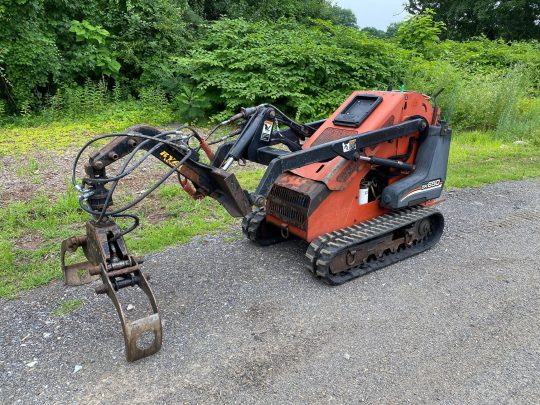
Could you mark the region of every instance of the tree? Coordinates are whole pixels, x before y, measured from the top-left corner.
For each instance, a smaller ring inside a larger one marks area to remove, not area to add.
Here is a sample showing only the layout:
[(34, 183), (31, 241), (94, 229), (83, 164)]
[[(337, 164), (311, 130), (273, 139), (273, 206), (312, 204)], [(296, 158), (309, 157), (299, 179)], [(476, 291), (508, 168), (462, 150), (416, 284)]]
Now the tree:
[(222, 17), (237, 18), (243, 18), (251, 21), (276, 20), (281, 17), (292, 18), (300, 21), (304, 21), (310, 18), (329, 20), (334, 24), (353, 27), (356, 26), (356, 18), (351, 10), (342, 8), (334, 4), (328, 0), (266, 0), (262, 2), (258, 0), (242, 0), (238, 1), (224, 0), (188, 0), (189, 5), (193, 11), (205, 20), (217, 20)]
[(385, 38), (387, 37), (387, 33), (374, 27), (365, 27), (361, 29), (361, 31), (366, 33), (370, 36), (376, 38)]
[(461, 40), (476, 36), (484, 35), (490, 39), (502, 38), (508, 40), (540, 39), (540, 0), (463, 0), (443, 1), (421, 0), (408, 0), (406, 7), (407, 11), (414, 14), (419, 14), (428, 9), (433, 9), (436, 14), (436, 20), (446, 23), (448, 38)]
[(400, 26), (403, 22), (394, 22), (390, 24), (389, 24), (386, 31), (386, 36), (390, 38), (395, 37), (397, 33)]
[(406, 21), (400, 24), (396, 36), (397, 39), (403, 48), (418, 51), (426, 56), (430, 55), (434, 45), (440, 41), (440, 35), (444, 32), (446, 28), (444, 23), (439, 21), (434, 21), (435, 13), (432, 9), (426, 9), (420, 14), (412, 16)]
[(328, 20), (332, 21), (334, 24), (349, 27), (357, 27), (357, 21), (356, 17), (353, 12), (349, 9), (345, 9), (335, 5), (328, 8), (327, 15), (328, 13)]

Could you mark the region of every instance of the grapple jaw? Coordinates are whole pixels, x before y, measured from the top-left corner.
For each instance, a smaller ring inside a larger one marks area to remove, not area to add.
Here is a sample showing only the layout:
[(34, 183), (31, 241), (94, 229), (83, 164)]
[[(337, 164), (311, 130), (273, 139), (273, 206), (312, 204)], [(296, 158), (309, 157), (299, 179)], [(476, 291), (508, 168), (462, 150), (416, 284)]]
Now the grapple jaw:
[[(144, 274), (138, 268), (138, 264), (136, 264), (137, 269), (130, 272), (129, 277), (135, 279), (136, 284), (146, 295), (150, 303), (153, 313), (147, 316), (131, 321), (126, 318), (121, 305), (118, 299), (117, 290), (108, 272), (101, 265), (101, 278), (104, 284), (95, 291), (98, 293), (106, 293), (113, 302), (121, 322), (124, 336), (125, 346), (125, 350), (127, 361), (132, 362), (156, 353), (161, 349), (162, 341), (162, 330), (161, 319), (158, 310), (157, 304), (153, 293)], [(142, 340), (147, 334), (150, 339), (150, 343), (144, 344)]]
[[(154, 354), (160, 350), (162, 343), (162, 331), (161, 320), (155, 298), (148, 282), (148, 276), (142, 273), (140, 268), (143, 258), (131, 256), (128, 252), (120, 229), (114, 221), (108, 219), (102, 222), (90, 221), (86, 222), (86, 235), (74, 236), (63, 241), (61, 249), (61, 259), (66, 285), (75, 286), (87, 283), (101, 277), (102, 284), (95, 289), (97, 294), (107, 294), (114, 304), (121, 323), (124, 335), (126, 359), (131, 362)], [(146, 296), (151, 308), (151, 314), (135, 320), (130, 320), (126, 317), (119, 299), (118, 292), (125, 287), (138, 287)], [(66, 253), (70, 252), (75, 253), (81, 246), (87, 261), (70, 265), (66, 265)]]

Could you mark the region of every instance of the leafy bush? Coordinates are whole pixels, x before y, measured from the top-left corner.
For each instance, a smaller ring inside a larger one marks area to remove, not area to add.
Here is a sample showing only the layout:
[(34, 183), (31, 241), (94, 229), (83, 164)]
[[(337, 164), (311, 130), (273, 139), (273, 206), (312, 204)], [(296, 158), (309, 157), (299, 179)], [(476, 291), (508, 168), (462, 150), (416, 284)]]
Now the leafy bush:
[(46, 12), (42, 1), (3, 1), (0, 6), (0, 97), (7, 102), (10, 112), (17, 111), (29, 111), (31, 104), (37, 105), (41, 100), (35, 89), (47, 86), (51, 77), (57, 75), (61, 68), (61, 58), (53, 35), (47, 35), (47, 23), (42, 17)]
[(224, 19), (213, 23), (208, 32), (195, 46), (188, 56), (175, 58), (177, 74), (194, 83), (201, 89), (212, 104), (214, 111), (225, 109), (225, 114), (230, 114), (241, 106), (258, 104), (265, 101), (275, 103), (302, 118), (324, 116), (340, 104), (353, 88), (385, 88), (390, 84), (399, 84), (399, 78), (404, 72), (407, 52), (382, 40), (371, 38), (356, 29), (334, 26), (328, 22), (314, 21), (310, 27), (287, 20), (281, 20), (275, 23)]
[(0, 98), (8, 103), (10, 112), (38, 111), (59, 88), (85, 84), (87, 79), (98, 81), (105, 80), (110, 87), (114, 82), (110, 77), (124, 79), (124, 84), (130, 83), (131, 91), (135, 92), (141, 87), (156, 87), (155, 82), (144, 82), (139, 85), (139, 80), (149, 68), (159, 76), (159, 61), (166, 60), (168, 55), (177, 54), (185, 50), (189, 40), (196, 35), (197, 30), (185, 28), (190, 23), (187, 0), (150, 0), (107, 2), (92, 0), (82, 1), (30, 0), (4, 1), (0, 2)]
[(397, 30), (396, 39), (403, 48), (415, 50), (426, 56), (430, 56), (434, 51), (434, 46), (440, 42), (440, 36), (446, 29), (445, 23), (438, 21), (434, 21), (435, 13), (433, 10), (428, 8), (423, 13), (413, 16), (399, 25)]
[(80, 44), (74, 51), (72, 57), (68, 62), (73, 65), (70, 69), (79, 76), (85, 76), (90, 75), (95, 72), (110, 76), (118, 73), (121, 65), (115, 58), (106, 40), (110, 36), (109, 32), (98, 25), (94, 26), (84, 19), (82, 22), (74, 20), (71, 24), (69, 31), (76, 34), (76, 41)]
[(169, 56), (183, 54), (200, 33), (206, 19), (216, 19), (224, 15), (236, 17), (245, 16), (251, 20), (263, 21), (276, 19), (283, 16), (305, 21), (311, 17), (326, 19), (342, 25), (355, 26), (356, 20), (352, 12), (338, 7), (328, 0), (270, 0), (263, 2), (252, 0), (229, 1), (185, 0), (148, 0), (126, 1), (75, 0), (71, 1), (49, 0), (0, 0), (0, 99), (7, 101), (10, 113), (35, 112), (60, 88), (66, 86), (83, 85), (87, 79), (98, 81), (105, 79), (111, 87), (114, 82), (110, 77), (123, 80), (123, 84), (130, 92), (135, 93), (146, 87), (158, 87), (162, 77), (167, 75)]
[(173, 102), (176, 110), (179, 114), (188, 124), (206, 118), (206, 113), (212, 105), (204, 95), (204, 92), (193, 87), (185, 85), (175, 98)]

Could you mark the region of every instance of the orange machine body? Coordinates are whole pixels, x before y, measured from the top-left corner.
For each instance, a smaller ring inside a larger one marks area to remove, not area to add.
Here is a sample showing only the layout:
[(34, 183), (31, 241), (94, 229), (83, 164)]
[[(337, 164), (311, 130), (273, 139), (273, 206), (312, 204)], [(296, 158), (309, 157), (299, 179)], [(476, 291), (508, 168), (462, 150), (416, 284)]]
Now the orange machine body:
[[(282, 174), (271, 189), (267, 203), (267, 221), (309, 242), (323, 234), (366, 221), (386, 213), (390, 210), (380, 207), (378, 199), (359, 205), (359, 191), (361, 183), (372, 169), (371, 164), (360, 161), (351, 161), (338, 156), (329, 161), (311, 164)], [(433, 109), (428, 96), (415, 92), (405, 92), (355, 91), (320, 128), (304, 143), (303, 148), (307, 148), (350, 136), (398, 124), (413, 118), (423, 118), (432, 125), (436, 124), (437, 115), (433, 123)], [(364, 94), (377, 95), (383, 99), (358, 128), (345, 127), (334, 124), (334, 120), (355, 97)], [(409, 138), (417, 138), (421, 135), (417, 132), (412, 134), (379, 144), (359, 151), (362, 155), (386, 158), (410, 153), (407, 163), (414, 163), (419, 142), (411, 142)], [(391, 177), (389, 184), (402, 178), (405, 174)]]

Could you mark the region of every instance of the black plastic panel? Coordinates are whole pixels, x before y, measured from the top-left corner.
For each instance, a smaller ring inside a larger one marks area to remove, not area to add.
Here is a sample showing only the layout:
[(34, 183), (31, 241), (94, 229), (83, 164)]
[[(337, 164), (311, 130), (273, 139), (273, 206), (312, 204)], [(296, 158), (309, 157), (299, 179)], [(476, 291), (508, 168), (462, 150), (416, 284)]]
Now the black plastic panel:
[(448, 160), (451, 137), (451, 129), (438, 126), (431, 126), (427, 137), (421, 141), (415, 160), (416, 168), (414, 172), (384, 188), (381, 198), (381, 206), (396, 209), (414, 205), (438, 198), (440, 197), (446, 178)]
[(356, 96), (341, 112), (333, 121), (334, 125), (357, 128), (373, 111), (382, 101), (382, 97), (378, 96), (365, 94)]

